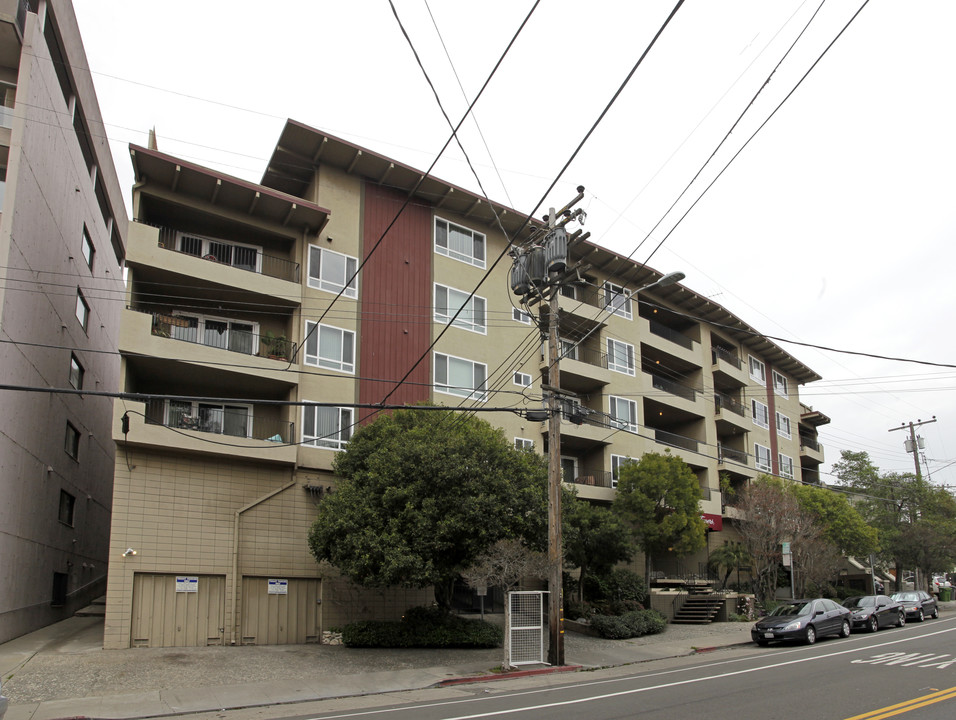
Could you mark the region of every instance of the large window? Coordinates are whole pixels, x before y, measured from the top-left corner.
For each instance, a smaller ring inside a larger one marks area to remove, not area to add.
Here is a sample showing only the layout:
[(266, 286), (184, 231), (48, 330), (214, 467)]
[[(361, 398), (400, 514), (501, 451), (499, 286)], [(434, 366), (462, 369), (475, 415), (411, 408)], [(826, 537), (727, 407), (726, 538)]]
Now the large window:
[(69, 382), (72, 387), (77, 390), (81, 390), (83, 387), (83, 381), (85, 372), (83, 367), (80, 363), (75, 355), (71, 353), (71, 357), (69, 377)]
[(624, 398), (614, 396), (610, 396), (609, 400), (610, 404), (610, 414), (612, 421), (612, 426), (632, 432), (637, 432), (637, 413), (635, 401)]
[(766, 376), (764, 363), (755, 357), (751, 355), (749, 357), (749, 364), (750, 376), (762, 384), (766, 384)]
[(611, 454), (611, 485), (613, 489), (618, 487), (620, 469), (622, 465), (628, 462), (632, 462), (632, 458), (625, 456)]
[(68, 455), (74, 459), (78, 459), (78, 454), (80, 434), (76, 427), (67, 421), (66, 425), (65, 440), (65, 444), (64, 448)]
[(435, 217), (435, 252), (480, 268), (485, 268), (485, 235), (443, 219)]
[(306, 327), (307, 336), (305, 358), (307, 364), (354, 374), (355, 363), (354, 358), (354, 332), (330, 326), (307, 322)]
[(793, 462), (791, 457), (782, 454), (778, 454), (779, 473), (783, 478), (794, 479)]
[(756, 469), (765, 472), (772, 472), (771, 455), (770, 449), (761, 445), (755, 443), (754, 448), (755, 461)]
[(521, 450), (529, 450), (533, 451), (535, 448), (534, 441), (530, 439), (515, 437), (514, 440), (514, 445), (516, 449)]
[(633, 345), (616, 340), (608, 337), (607, 343), (608, 368), (613, 371), (635, 376), (634, 348)]
[(776, 411), (776, 426), (778, 435), (789, 439), (792, 437), (791, 430), (791, 423), (790, 418)]
[(753, 423), (758, 426), (764, 428), (769, 428), (769, 410), (767, 405), (754, 399), (752, 402), (752, 411)]
[(212, 347), (253, 355), (259, 351), (257, 338), (258, 324), (196, 314), (190, 315), (177, 313), (169, 323), (170, 338), (197, 343)]
[(604, 282), (605, 310), (628, 319), (632, 318), (631, 300), (630, 295), (623, 287), (609, 282)]
[[(473, 332), (486, 334), (486, 300), (478, 296), (469, 297), (468, 293), (436, 283), (434, 287), (434, 320), (447, 325), (450, 321), (456, 327), (460, 327)], [(452, 321), (457, 312), (458, 316)]]
[(352, 408), (336, 407), (304, 407), (303, 412), (303, 442), (307, 445), (338, 450), (342, 449), (352, 436), (353, 412)]
[(211, 403), (191, 401), (171, 400), (167, 402), (165, 424), (170, 427), (181, 429), (246, 438), (251, 437), (253, 414), (252, 406), (241, 404)]
[(773, 388), (775, 393), (784, 397), (788, 397), (788, 379), (783, 375), (775, 370), (772, 370), (772, 378)]
[(358, 263), (357, 258), (319, 247), (314, 245), (310, 245), (309, 257), (308, 286), (336, 294), (340, 292), (346, 297), (351, 298), (357, 298), (357, 274)]
[(561, 478), (564, 483), (573, 483), (578, 476), (578, 462), (576, 457), (563, 456), (560, 458), (561, 472)]
[(434, 358), (435, 365), (434, 376), (435, 391), (469, 399), (485, 401), (486, 397), (485, 386), (487, 375), (487, 365), (440, 353), (435, 353)]
[(77, 288), (77, 294), (75, 312), (76, 317), (84, 330), (87, 330), (89, 321), (90, 307), (85, 298), (82, 291)]

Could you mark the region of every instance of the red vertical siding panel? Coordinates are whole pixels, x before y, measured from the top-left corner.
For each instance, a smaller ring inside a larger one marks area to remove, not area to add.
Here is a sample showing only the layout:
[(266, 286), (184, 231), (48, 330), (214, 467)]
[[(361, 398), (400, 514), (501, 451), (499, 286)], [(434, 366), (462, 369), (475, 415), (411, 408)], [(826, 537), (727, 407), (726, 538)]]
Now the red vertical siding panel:
[[(414, 199), (407, 205), (363, 268), (360, 285), (362, 311), (359, 346), (359, 403), (381, 402), (427, 350), (431, 342), (432, 209)], [(363, 228), (363, 257), (367, 258), (379, 239), (395, 218), (405, 200), (405, 195), (367, 182), (364, 189)], [(430, 399), (431, 357), (425, 356), (406, 380), (388, 399), (389, 404), (411, 404)], [(373, 412), (361, 409), (358, 416), (365, 419)]]

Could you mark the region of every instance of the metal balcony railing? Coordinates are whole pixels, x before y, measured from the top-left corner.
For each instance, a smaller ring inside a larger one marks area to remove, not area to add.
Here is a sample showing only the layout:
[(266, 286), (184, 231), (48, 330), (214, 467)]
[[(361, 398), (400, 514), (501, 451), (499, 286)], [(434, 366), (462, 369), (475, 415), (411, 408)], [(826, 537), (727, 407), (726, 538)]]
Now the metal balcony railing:
[(746, 409), (744, 405), (732, 397), (722, 393), (716, 392), (714, 397), (715, 399), (715, 407), (717, 412), (724, 410), (732, 412), (742, 417), (746, 417)]
[[(269, 332), (262, 334), (238, 327), (252, 324), (239, 321), (216, 320), (203, 318), (201, 328), (196, 316), (145, 312), (152, 317), (151, 334), (155, 336), (193, 343), (248, 355), (266, 356), (281, 360), (288, 360), (296, 355), (297, 344), (281, 336), (275, 336)], [(139, 313), (146, 311), (131, 308)]]
[(199, 403), (192, 404), (183, 402), (153, 398), (147, 401), (145, 423), (153, 425), (160, 425), (174, 429), (198, 431), (204, 433), (288, 444), (294, 442), (294, 423), (256, 416), (255, 408)]
[(691, 401), (696, 401), (696, 389), (678, 383), (662, 377), (653, 373), (649, 373), (652, 377), (652, 385), (655, 389), (663, 391)]
[(800, 434), (799, 442), (801, 447), (806, 447), (813, 450), (820, 451), (820, 445), (818, 441), (812, 438)]
[(728, 460), (744, 465), (749, 465), (748, 459), (748, 455), (746, 452), (727, 447), (719, 443), (718, 444), (718, 462), (722, 463)]
[(615, 487), (611, 471), (598, 471), (588, 473), (584, 475), (579, 475), (568, 481), (574, 484), (606, 488), (611, 488)]
[(606, 369), (608, 368), (608, 357), (606, 353), (577, 345), (574, 345), (574, 341), (562, 339), (561, 346), (563, 358), (583, 362), (590, 365)]
[(691, 438), (659, 429), (654, 429), (655, 442), (696, 452), (699, 446), (699, 441)]
[(712, 363), (716, 365), (719, 359), (732, 365), (739, 370), (741, 367), (741, 362), (738, 356), (734, 352), (719, 346), (712, 346)]
[(669, 340), (689, 350), (693, 348), (693, 341), (688, 337), (682, 333), (654, 320), (649, 320), (650, 331), (654, 334)]

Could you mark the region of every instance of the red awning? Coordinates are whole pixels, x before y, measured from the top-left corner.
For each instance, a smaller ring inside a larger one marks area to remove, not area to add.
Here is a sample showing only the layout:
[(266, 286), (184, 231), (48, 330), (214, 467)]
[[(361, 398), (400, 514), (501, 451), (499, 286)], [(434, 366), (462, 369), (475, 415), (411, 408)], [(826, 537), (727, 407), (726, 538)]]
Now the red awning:
[(708, 530), (718, 531), (722, 531), (722, 516), (717, 514), (701, 513), (701, 519), (706, 523)]

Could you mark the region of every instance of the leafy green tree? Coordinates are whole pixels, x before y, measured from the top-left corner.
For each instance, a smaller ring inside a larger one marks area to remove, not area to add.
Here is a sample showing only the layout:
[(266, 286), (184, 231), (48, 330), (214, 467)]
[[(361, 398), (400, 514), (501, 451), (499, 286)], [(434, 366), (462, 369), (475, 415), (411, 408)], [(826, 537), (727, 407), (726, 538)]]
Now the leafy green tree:
[(580, 570), (577, 602), (584, 604), (585, 582), (591, 573), (605, 573), (618, 563), (630, 560), (633, 555), (634, 547), (628, 527), (608, 508), (577, 498), (575, 494), (565, 494), (562, 506), (562, 537), (566, 564)]
[(657, 453), (646, 453), (638, 462), (628, 461), (620, 466), (617, 494), (612, 507), (621, 519), (630, 525), (637, 544), (645, 554), (645, 577), (649, 577), (651, 568), (651, 555), (673, 550), (680, 557), (703, 547), (706, 541), (706, 525), (701, 518), (699, 509), (700, 491), (698, 479), (688, 465), (679, 457)]
[(824, 541), (843, 554), (865, 556), (875, 552), (879, 549), (877, 529), (869, 525), (857, 509), (852, 506), (845, 495), (827, 488), (810, 485), (792, 485), (792, 491), (796, 495), (799, 505), (811, 514), (822, 527)]
[(708, 568), (715, 572), (719, 572), (721, 568), (725, 571), (721, 582), (721, 588), (725, 587), (730, 576), (734, 571), (751, 564), (750, 554), (742, 543), (735, 541), (729, 541), (711, 551), (708, 560)]
[(543, 549), (547, 539), (547, 467), (543, 458), (533, 452), (516, 450), (501, 430), (474, 416), (446, 411), (429, 411), (411, 408), (380, 417), (354, 434), (344, 451), (336, 455), (332, 468), (341, 479), (332, 493), (322, 500), (308, 540), (315, 559), (331, 563), (354, 582), (367, 587), (401, 586), (423, 588), (433, 585), (438, 606), (448, 608), (457, 574), (472, 565), (480, 554), (501, 539), (521, 538), (533, 549)]

